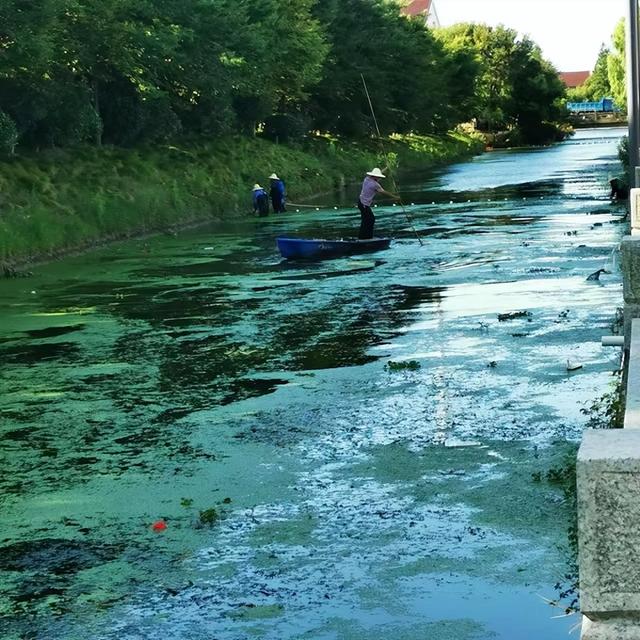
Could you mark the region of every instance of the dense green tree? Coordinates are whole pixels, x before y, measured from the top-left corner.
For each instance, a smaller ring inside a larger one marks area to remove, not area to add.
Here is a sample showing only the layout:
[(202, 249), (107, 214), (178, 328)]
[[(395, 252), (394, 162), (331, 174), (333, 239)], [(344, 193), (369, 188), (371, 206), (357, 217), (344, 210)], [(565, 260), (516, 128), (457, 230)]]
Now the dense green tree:
[[(259, 2), (244, 0), (248, 22), (247, 31), (256, 38), (248, 57), (251, 61), (254, 82), (237, 93), (234, 104), (237, 114), (244, 129), (252, 131), (257, 121), (263, 120), (273, 114), (298, 114), (309, 97), (309, 92), (322, 78), (323, 67), (329, 48), (323, 27), (312, 13), (318, 0), (266, 0)], [(243, 49), (247, 49), (245, 42)]]
[(5, 154), (13, 154), (16, 145), (18, 140), (18, 131), (16, 125), (9, 115), (1, 111), (0, 112), (0, 153)]
[(582, 102), (590, 100), (587, 90), (584, 84), (580, 85), (581, 86), (566, 89), (566, 102)]
[[(157, 142), (179, 136), (217, 136), (237, 132), (253, 133), (259, 128), (276, 139), (299, 137), (310, 127), (347, 135), (369, 135), (376, 130), (361, 78), (366, 81), (382, 132), (441, 132), (473, 117), (490, 130), (519, 125), (531, 132), (540, 120), (552, 117), (556, 90), (547, 68), (533, 45), (524, 45), (510, 29), (463, 25), (434, 34), (421, 20), (402, 17), (396, 0), (38, 0), (0, 0), (0, 110), (9, 143), (18, 135), (20, 143), (36, 148), (47, 145), (70, 145), (85, 142), (132, 145)], [(516, 58), (528, 75), (516, 74)], [(514, 94), (515, 88), (529, 99), (525, 104)]]
[(560, 101), (565, 91), (556, 71), (542, 56), (540, 48), (527, 38), (520, 39), (516, 31), (501, 26), (495, 27), (479, 24), (461, 23), (439, 31), (438, 37), (459, 49), (474, 53), (474, 61), (478, 67), (474, 89), (474, 100), (469, 104), (473, 109), (473, 115), (480, 129), (491, 132), (514, 130), (513, 140), (538, 143), (550, 138), (551, 130), (545, 123), (561, 120), (564, 113)]
[(608, 57), (608, 75), (613, 97), (616, 105), (623, 110), (626, 110), (627, 102), (625, 63), (625, 20), (621, 19), (615, 29), (612, 37), (613, 47)]
[[(314, 125), (318, 129), (352, 135), (362, 135), (369, 130), (370, 116), (361, 78), (361, 74), (367, 79), (370, 89), (376, 98), (377, 106), (382, 112), (383, 104), (381, 74), (376, 74), (377, 49), (376, 42), (385, 24), (384, 10), (378, 3), (355, 0), (351, 3), (343, 3), (338, 0), (328, 0), (317, 5), (315, 12), (329, 37), (330, 50), (324, 66), (322, 80), (313, 93), (310, 107)], [(360, 29), (353, 29), (359, 13), (362, 20)]]
[(25, 0), (0, 0), (0, 50), (2, 54), (0, 68), (0, 79), (5, 80), (17, 80), (21, 78), (35, 80), (48, 72), (54, 56), (54, 40), (58, 16), (60, 12), (60, 4), (58, 0), (42, 0), (36, 3)]
[(486, 25), (469, 23), (461, 23), (439, 30), (438, 37), (444, 41), (455, 43), (456, 48), (464, 50), (472, 54), (477, 67), (474, 86), (474, 110), (473, 115), (481, 128), (490, 131), (503, 129), (507, 124), (506, 105), (510, 97), (511, 89), (509, 82), (509, 62), (514, 49), (517, 32), (502, 27), (494, 28)]
[(612, 95), (612, 90), (609, 78), (608, 65), (608, 59), (610, 55), (610, 50), (603, 44), (601, 47), (593, 72), (585, 82), (585, 94), (587, 99), (596, 101)]
[(605, 45), (602, 45), (593, 71), (584, 83), (578, 87), (567, 89), (567, 102), (597, 101), (603, 98), (612, 96), (612, 92), (608, 70), (610, 51)]
[(55, 37), (58, 32), (58, 21), (61, 10), (60, 2), (56, 0), (45, 0), (35, 3), (24, 0), (0, 0), (0, 96), (0, 107), (16, 125), (20, 135), (34, 131), (49, 112), (48, 94), (53, 93), (56, 87), (52, 72), (53, 63), (56, 57)]
[(313, 16), (312, 11), (318, 0), (264, 0), (257, 2), (250, 0), (248, 12), (250, 21), (250, 29), (258, 29), (263, 47), (258, 58), (260, 74), (264, 82), (264, 88), (274, 97), (278, 111), (286, 111), (291, 104), (296, 105), (308, 97), (310, 89), (320, 81), (324, 63), (328, 50), (325, 34), (318, 20)]
[(543, 59), (540, 48), (527, 37), (516, 43), (510, 63), (509, 83), (511, 87), (511, 98), (506, 106), (511, 123), (515, 124), (523, 141), (530, 144), (538, 144), (550, 141), (554, 136), (555, 124), (567, 118), (562, 102), (565, 92), (565, 88), (555, 68), (547, 61)]
[(458, 32), (451, 30), (435, 29), (434, 34), (443, 47), (447, 55), (446, 66), (446, 77), (455, 81), (449, 83), (448, 87), (450, 119), (456, 123), (468, 122), (475, 116), (478, 110), (479, 100), (476, 90), (476, 81), (482, 69), (481, 58), (474, 50), (469, 48), (465, 30)]
[(316, 13), (328, 36), (331, 47), (324, 69), (323, 78), (311, 98), (311, 112), (315, 127), (348, 135), (361, 135), (375, 130), (362, 80), (364, 76), (372, 100), (380, 129), (384, 132), (413, 130), (422, 132), (441, 130), (451, 123), (448, 89), (452, 81), (447, 75), (449, 61), (442, 46), (419, 20), (409, 20), (400, 15), (397, 4), (379, 0), (352, 0), (348, 2), (325, 0), (317, 6)]
[(173, 110), (177, 113), (186, 131), (200, 135), (217, 135), (235, 130), (237, 117), (233, 107), (234, 96), (259, 86), (259, 75), (254, 63), (261, 50), (260, 35), (249, 28), (246, 7), (239, 0), (154, 0), (157, 10), (171, 28), (178, 33), (178, 45), (170, 60), (164, 60), (156, 87), (168, 95)]
[[(108, 142), (131, 143), (138, 139), (132, 132), (140, 132), (144, 100), (153, 98), (163, 91), (158, 87), (159, 75), (163, 60), (171, 59), (177, 47), (179, 34), (164, 24), (151, 1), (144, 0), (134, 3), (129, 0), (65, 0), (64, 31), (59, 43), (59, 64), (58, 75), (61, 80), (87, 87), (91, 104), (104, 122), (104, 132)], [(100, 139), (102, 128), (96, 132), (96, 142)]]

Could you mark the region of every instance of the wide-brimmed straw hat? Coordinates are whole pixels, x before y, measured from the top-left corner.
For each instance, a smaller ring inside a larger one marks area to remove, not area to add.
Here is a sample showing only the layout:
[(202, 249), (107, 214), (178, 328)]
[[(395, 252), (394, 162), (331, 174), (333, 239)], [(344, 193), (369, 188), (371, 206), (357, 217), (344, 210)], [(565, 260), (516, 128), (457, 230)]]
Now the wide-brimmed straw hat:
[(253, 188), (252, 190), (254, 191), (262, 189), (262, 187), (258, 184), (256, 183)]
[(269, 177), (269, 179), (272, 179), (279, 180), (279, 178), (276, 173), (272, 173)]
[(381, 178), (385, 178), (386, 177), (381, 171), (378, 167), (377, 167), (366, 173), (366, 175), (373, 177)]

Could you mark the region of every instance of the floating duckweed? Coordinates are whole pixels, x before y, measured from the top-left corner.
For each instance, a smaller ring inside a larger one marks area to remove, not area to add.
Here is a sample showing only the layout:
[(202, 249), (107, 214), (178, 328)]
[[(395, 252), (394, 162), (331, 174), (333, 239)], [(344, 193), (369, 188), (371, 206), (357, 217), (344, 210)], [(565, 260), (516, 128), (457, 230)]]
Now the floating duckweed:
[(199, 520), (202, 525), (207, 525), (211, 526), (218, 520), (219, 516), (218, 511), (214, 508), (210, 508), (205, 510), (201, 510), (199, 513)]
[(411, 370), (411, 371), (420, 369), (421, 367), (420, 363), (415, 360), (410, 360), (408, 361), (403, 361), (399, 362), (389, 361), (385, 366), (385, 370), (392, 371)]

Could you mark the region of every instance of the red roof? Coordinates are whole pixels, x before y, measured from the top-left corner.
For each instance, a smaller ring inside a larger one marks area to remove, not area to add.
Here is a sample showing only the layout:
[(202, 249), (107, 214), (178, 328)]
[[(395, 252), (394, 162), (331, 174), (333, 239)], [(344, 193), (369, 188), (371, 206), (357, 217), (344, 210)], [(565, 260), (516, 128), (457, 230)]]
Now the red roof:
[(418, 16), (422, 14), (426, 14), (430, 11), (432, 0), (412, 0), (408, 5), (401, 10), (402, 14), (409, 16)]
[(574, 71), (570, 72), (560, 72), (559, 74), (560, 78), (568, 88), (574, 88), (580, 86), (590, 77), (591, 73), (590, 71)]

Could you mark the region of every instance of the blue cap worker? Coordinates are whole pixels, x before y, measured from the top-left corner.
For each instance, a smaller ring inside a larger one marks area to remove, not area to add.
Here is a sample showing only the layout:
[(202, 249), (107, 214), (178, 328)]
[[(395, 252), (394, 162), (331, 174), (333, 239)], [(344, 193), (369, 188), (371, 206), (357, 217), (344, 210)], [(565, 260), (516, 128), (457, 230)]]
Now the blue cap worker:
[(267, 193), (260, 185), (256, 183), (253, 188), (253, 212), (258, 214), (261, 218), (269, 215), (269, 199)]
[(285, 204), (286, 198), (286, 192), (284, 182), (276, 173), (272, 173), (269, 177), (271, 182), (270, 193), (273, 210), (276, 213), (285, 212), (286, 210)]

